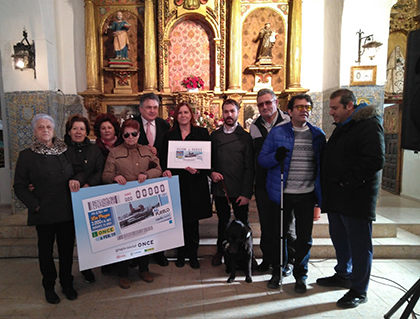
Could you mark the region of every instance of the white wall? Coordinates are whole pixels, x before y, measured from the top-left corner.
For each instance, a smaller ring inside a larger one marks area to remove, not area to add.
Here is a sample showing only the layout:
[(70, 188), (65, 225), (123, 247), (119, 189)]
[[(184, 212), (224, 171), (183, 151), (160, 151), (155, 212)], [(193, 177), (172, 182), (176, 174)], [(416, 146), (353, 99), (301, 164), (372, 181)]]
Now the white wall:
[(362, 65), (377, 65), (377, 85), (384, 85), (386, 80), (387, 45), (389, 32), (389, 21), (390, 9), (397, 0), (302, 0), (302, 63), (301, 84), (303, 88), (308, 88), (312, 91), (323, 91), (340, 86), (349, 85), (350, 81), (350, 67), (358, 65), (356, 62), (358, 50), (358, 35), (355, 33), (361, 29), (365, 33), (361, 36), (373, 34), (375, 40), (383, 43), (374, 59), (370, 61), (367, 56), (362, 56)]
[(318, 36), (324, 33), (324, 0), (302, 0), (302, 53), (301, 76), (301, 86), (313, 92), (317, 92), (322, 91), (323, 65), (324, 43), (324, 37)]
[(329, 89), (338, 87), (340, 83), (340, 69), (341, 65), (340, 48), (340, 44), (342, 43), (341, 34), (341, 30), (346, 27), (342, 24), (343, 4), (344, 0), (325, 0), (324, 17), (324, 30), (323, 34), (324, 40), (324, 47), (323, 64), (324, 62), (323, 87), (324, 91)]
[(415, 154), (414, 151), (404, 150), (403, 155), (402, 183), (401, 195), (407, 196), (413, 198), (420, 200), (420, 153)]
[[(4, 89), (5, 92), (13, 91), (36, 90), (45, 90), (48, 86), (48, 78), (46, 64), (47, 64), (46, 51), (46, 44), (39, 4), (38, 1), (24, 0), (9, 1), (7, 0), (0, 0), (0, 31), (0, 49), (2, 65), (2, 74)], [(28, 33), (28, 39), (30, 42), (35, 41), (37, 69), (37, 79), (34, 79), (34, 74), (32, 70), (19, 71), (14, 69), (13, 60), (11, 56), (13, 53), (13, 46), (24, 38), (22, 34), (24, 26)]]
[(374, 40), (383, 43), (374, 59), (370, 60), (367, 56), (363, 55), (361, 59), (361, 65), (377, 65), (377, 78), (376, 85), (384, 85), (386, 80), (387, 47), (389, 32), (390, 9), (398, 0), (345, 0), (344, 5), (342, 24), (343, 26), (341, 34), (341, 47), (340, 86), (349, 85), (350, 81), (350, 67), (359, 65), (355, 62), (358, 57), (358, 35), (355, 33), (362, 29), (363, 33), (362, 37), (374, 34)]
[[(85, 78), (84, 41), (84, 2), (80, 0), (13, 0), (0, 0), (0, 31), (0, 50), (2, 66), (2, 75), (5, 92), (36, 90), (55, 90), (59, 88), (66, 94), (76, 94), (78, 89), (84, 91), (86, 84)], [(28, 38), (30, 42), (35, 41), (36, 57), (36, 80), (32, 70), (19, 71), (14, 69), (13, 60), (10, 56), (13, 54), (13, 45), (22, 40), (23, 26), (28, 31)], [(77, 87), (76, 79), (81, 83), (81, 87)], [(75, 24), (75, 13), (78, 19)], [(76, 77), (76, 70), (78, 70), (78, 76)]]
[(79, 0), (69, 1), (64, 1), (56, 0), (56, 8), (55, 13), (57, 21), (56, 26), (57, 44), (58, 60), (57, 58), (58, 72), (58, 80), (55, 89), (59, 89), (66, 94), (75, 94), (86, 89), (85, 47), (84, 36), (84, 8), (83, 1)]

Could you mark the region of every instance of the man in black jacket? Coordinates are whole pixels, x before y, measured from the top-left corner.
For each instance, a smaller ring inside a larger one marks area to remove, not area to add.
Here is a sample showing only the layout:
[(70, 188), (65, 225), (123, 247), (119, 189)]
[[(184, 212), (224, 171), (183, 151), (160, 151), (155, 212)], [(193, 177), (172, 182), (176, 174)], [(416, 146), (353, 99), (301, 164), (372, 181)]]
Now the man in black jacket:
[(348, 292), (336, 302), (338, 307), (345, 308), (353, 308), (367, 301), (367, 292), (373, 257), (372, 232), (372, 222), (376, 217), (375, 211), (380, 179), (380, 171), (383, 167), (385, 161), (384, 152), (384, 138), (382, 122), (375, 107), (362, 103), (357, 106), (355, 96), (351, 90), (341, 89), (332, 93), (330, 97), (330, 115), (333, 116), (336, 127), (328, 141), (324, 151), (321, 174), (322, 200), (321, 210), (328, 213), (330, 235), (336, 252), (337, 264), (335, 268), (335, 274), (330, 277), (320, 278), (316, 281), (320, 286), (350, 288)]
[(215, 131), (211, 134), (212, 148), (212, 171), (211, 176), (213, 183), (213, 193), (215, 196), (215, 204), (219, 220), (218, 225), (217, 251), (212, 260), (212, 265), (217, 266), (221, 264), (222, 258), (223, 248), (222, 244), (224, 240), (226, 229), (230, 219), (230, 209), (228, 198), (232, 206), (236, 219), (238, 219), (246, 225), (248, 225), (248, 204), (253, 192), (254, 168), (254, 154), (251, 136), (242, 127), (237, 121), (239, 112), (239, 103), (232, 99), (227, 99), (222, 106), (224, 123), (223, 127)]
[[(160, 99), (155, 93), (146, 93), (140, 97), (140, 105), (139, 110), (141, 115), (135, 118), (140, 124), (140, 136), (137, 142), (142, 145), (148, 145), (154, 155), (158, 156), (162, 152), (164, 135), (166, 131), (168, 131), (170, 127), (169, 123), (163, 119), (158, 117)], [(140, 276), (147, 282), (152, 282), (153, 278), (148, 269), (149, 259), (148, 255), (137, 259), (139, 267)], [(168, 266), (168, 261), (163, 252), (153, 253), (153, 257), (160, 266)]]

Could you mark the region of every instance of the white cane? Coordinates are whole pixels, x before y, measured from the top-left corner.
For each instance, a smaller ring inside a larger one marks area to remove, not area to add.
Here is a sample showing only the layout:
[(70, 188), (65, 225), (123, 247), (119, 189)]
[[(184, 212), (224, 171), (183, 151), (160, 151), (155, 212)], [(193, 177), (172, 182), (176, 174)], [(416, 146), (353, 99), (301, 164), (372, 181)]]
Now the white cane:
[(283, 262), (284, 264), (283, 255), (283, 250), (284, 250), (283, 246), (284, 242), (283, 233), (283, 192), (284, 188), (283, 184), (284, 182), (283, 178), (284, 164), (283, 165), (284, 160), (285, 159), (283, 159), (280, 164), (281, 168), (281, 180), (280, 187), (281, 185), (280, 205), (280, 292), (283, 292), (282, 288), (283, 272)]

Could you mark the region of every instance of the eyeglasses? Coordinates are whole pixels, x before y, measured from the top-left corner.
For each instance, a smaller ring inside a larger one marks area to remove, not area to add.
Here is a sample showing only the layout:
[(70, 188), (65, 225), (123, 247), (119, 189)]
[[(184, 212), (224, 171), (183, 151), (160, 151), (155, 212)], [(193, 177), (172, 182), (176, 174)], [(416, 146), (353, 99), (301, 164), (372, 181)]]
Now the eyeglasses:
[(303, 111), (304, 109), (305, 107), (308, 112), (312, 111), (313, 108), (312, 105), (295, 105), (294, 108), (295, 108), (299, 111)]
[(139, 133), (137, 132), (130, 132), (132, 133), (124, 133), (123, 136), (124, 138), (128, 138), (130, 135), (131, 134), (132, 137), (137, 137)]
[(270, 100), (259, 103), (257, 105), (258, 108), (265, 106), (264, 105), (268, 107), (271, 107), (274, 101), (276, 101), (276, 99), (272, 99), (274, 100)]

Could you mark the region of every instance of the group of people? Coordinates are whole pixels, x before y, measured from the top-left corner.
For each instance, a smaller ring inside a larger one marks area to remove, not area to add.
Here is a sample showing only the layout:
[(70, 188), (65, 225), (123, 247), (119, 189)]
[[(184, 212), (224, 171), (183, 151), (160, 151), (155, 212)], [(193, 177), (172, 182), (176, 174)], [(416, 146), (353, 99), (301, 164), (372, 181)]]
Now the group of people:
[[(101, 114), (95, 119), (94, 129), (97, 140), (93, 145), (88, 138), (90, 126), (87, 119), (77, 113), (67, 120), (64, 141), (54, 136), (54, 119), (45, 114), (37, 114), (32, 121), (34, 139), (30, 147), (20, 153), (16, 168), (14, 187), (16, 195), (28, 207), (28, 225), (35, 225), (38, 233), (39, 262), (46, 299), (52, 304), (61, 301), (54, 289), (57, 273), (53, 259), (53, 245), (56, 238), (59, 255), (59, 280), (64, 294), (70, 301), (77, 298), (71, 273), (75, 235), (70, 194), (81, 188), (110, 183), (124, 184), (129, 181), (143, 182), (149, 178), (179, 176), (184, 238), (184, 246), (177, 249), (176, 267), (183, 267), (187, 257), (193, 270), (200, 267), (197, 254), (199, 245), (199, 220), (213, 216), (209, 184), (211, 178), (211, 189), (218, 218), (217, 250), (211, 261), (214, 267), (222, 264), (225, 232), (231, 218), (231, 208), (235, 218), (248, 225), (248, 206), (254, 191), (261, 224), (261, 247), (263, 259), (257, 270), (265, 271), (272, 267), (272, 276), (267, 285), (271, 290), (279, 287), (281, 276), (293, 273), (296, 293), (305, 293), (312, 237), (314, 207), (318, 206), (328, 214), (331, 237), (336, 251), (337, 263), (334, 276), (317, 279), (318, 285), (343, 287), (350, 289), (336, 304), (342, 308), (356, 307), (367, 300), (366, 295), (372, 261), (372, 222), (375, 218), (375, 208), (379, 185), (379, 173), (384, 163), (384, 142), (381, 121), (373, 106), (356, 105), (356, 98), (350, 90), (342, 89), (332, 93), (330, 100), (330, 112), (337, 126), (327, 144), (323, 131), (307, 122), (314, 104), (308, 94), (299, 94), (292, 97), (287, 106), (287, 113), (278, 109), (279, 102), (274, 92), (263, 88), (257, 95), (257, 106), (261, 115), (252, 123), (249, 134), (238, 122), (239, 103), (229, 98), (222, 103), (223, 126), (209, 135), (207, 129), (196, 126), (194, 112), (188, 103), (182, 102), (175, 107), (173, 127), (158, 116), (160, 98), (152, 93), (144, 94), (140, 100), (140, 117), (124, 121), (121, 127), (113, 114)], [(168, 145), (170, 140), (183, 141), (211, 141), (211, 169), (198, 169), (191, 167), (172, 169), (167, 167)], [(115, 266), (118, 272), (120, 288), (130, 289), (129, 268), (139, 266), (139, 276), (146, 282), (153, 282), (153, 276), (149, 271), (149, 255), (134, 260), (118, 262)], [(169, 265), (163, 251), (152, 256), (160, 266)], [(81, 272), (87, 282), (96, 280), (90, 269)], [(103, 273), (109, 271), (108, 266), (102, 268)]]
[(334, 275), (317, 279), (317, 285), (350, 289), (345, 295), (337, 301), (337, 306), (343, 308), (353, 308), (367, 301), (367, 293), (373, 257), (372, 234), (372, 223), (375, 219), (376, 202), (379, 190), (380, 172), (385, 162), (384, 149), (384, 134), (380, 115), (376, 107), (362, 103), (358, 105), (354, 93), (347, 89), (339, 89), (331, 94), (329, 106), (336, 127), (327, 143), (323, 131), (307, 122), (314, 105), (310, 96), (306, 94), (299, 94), (292, 97), (287, 106), (287, 113), (278, 110), (278, 100), (271, 90), (261, 89), (257, 95), (257, 105), (261, 116), (251, 124), (250, 133), (253, 139), (256, 156), (255, 196), (261, 223), (261, 249), (263, 253), (263, 260), (258, 268), (265, 270), (272, 266), (272, 277), (266, 286), (273, 289), (278, 288), (281, 279), (280, 272), (288, 276), (291, 268), (296, 281), (294, 289), (298, 293), (305, 293), (308, 289), (306, 283), (311, 246), (314, 208), (319, 205), (323, 212), (328, 214), (330, 236), (336, 252), (337, 263)]

